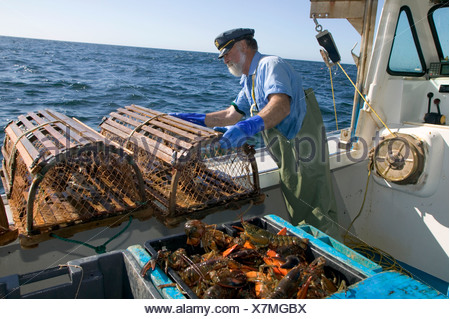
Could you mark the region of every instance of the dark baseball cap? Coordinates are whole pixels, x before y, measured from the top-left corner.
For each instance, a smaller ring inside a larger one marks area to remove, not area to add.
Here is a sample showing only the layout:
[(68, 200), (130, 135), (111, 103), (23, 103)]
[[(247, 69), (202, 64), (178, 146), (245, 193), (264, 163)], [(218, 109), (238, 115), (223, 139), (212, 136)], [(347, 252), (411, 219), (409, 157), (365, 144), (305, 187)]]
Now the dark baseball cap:
[(217, 36), (214, 42), (216, 47), (220, 51), (218, 59), (222, 58), (225, 54), (229, 52), (235, 43), (245, 38), (253, 38), (255, 32), (254, 29), (244, 28), (239, 28), (226, 31)]

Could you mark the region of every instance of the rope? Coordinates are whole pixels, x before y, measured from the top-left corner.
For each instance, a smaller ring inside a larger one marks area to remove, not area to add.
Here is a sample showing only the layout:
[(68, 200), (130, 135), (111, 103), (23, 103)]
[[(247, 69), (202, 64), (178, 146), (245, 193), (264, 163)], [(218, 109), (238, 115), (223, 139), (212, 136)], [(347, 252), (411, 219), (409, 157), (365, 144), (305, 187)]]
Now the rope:
[(74, 299), (77, 299), (79, 293), (79, 289), (80, 290), (84, 275), (84, 271), (83, 267), (79, 266), (79, 265), (61, 264), (60, 263), (59, 268), (62, 269), (64, 267), (71, 268), (69, 267), (77, 268), (81, 270), (81, 278), (80, 278), (78, 286), (75, 294)]
[(379, 116), (377, 113), (368, 102), (364, 97), (360, 91), (358, 89), (354, 83), (346, 72), (341, 65), (340, 62), (337, 62), (337, 63), (349, 80), (361, 97), (369, 107), (371, 110), (383, 125), (390, 133), (391, 135), (396, 136), (388, 127), (384, 122)]
[(382, 267), (383, 271), (395, 270), (396, 271), (404, 274), (410, 277), (414, 277), (410, 272), (405, 269), (398, 263), (396, 259), (386, 252), (378, 248), (373, 247), (363, 242), (357, 238), (349, 235), (348, 234), (344, 243), (347, 246), (356, 252), (361, 254), (370, 260)]
[(336, 126), (336, 130), (340, 130), (338, 128), (338, 124), (337, 115), (335, 99), (334, 90), (332, 75), (332, 72), (330, 67), (329, 66), (329, 71), (331, 86), (333, 102), (334, 109), (335, 115)]
[(98, 246), (94, 246), (84, 242), (72, 239), (64, 238), (52, 233), (51, 232), (50, 236), (64, 241), (83, 245), (87, 247), (92, 249), (98, 254), (106, 253), (106, 245), (119, 236), (131, 225), (132, 220), (132, 216), (130, 214), (128, 224), (119, 232), (112, 237), (103, 244)]
[(252, 208), (254, 203), (253, 200), (250, 200), (249, 205), (249, 207), (245, 209), (242, 213), (238, 215), (240, 220), (241, 219), (242, 219), (245, 214)]
[(368, 188), (369, 183), (370, 179), (371, 171), (370, 166), (368, 172), (368, 173), (365, 190), (362, 203), (360, 209), (358, 213), (352, 221), (348, 227), (345, 234), (343, 236), (344, 240), (344, 242), (347, 237), (350, 229), (356, 220), (361, 215), (366, 199)]
[[(370, 260), (381, 266), (383, 270), (395, 270), (411, 277), (413, 277), (413, 275), (402, 267), (391, 255), (380, 249), (369, 245), (365, 243), (358, 238), (349, 234), (350, 229), (354, 223), (361, 215), (365, 203), (373, 164), (373, 160), (370, 160), (368, 169), (368, 173), (365, 190), (362, 203), (359, 212), (352, 221), (343, 236), (344, 244), (350, 248), (360, 253)], [(339, 62), (336, 62), (354, 87), (355, 89), (371, 110), (383, 125), (390, 133), (391, 135), (396, 136), (388, 127), (358, 89), (354, 83)]]
[[(359, 252), (367, 258), (381, 266), (385, 270), (395, 270), (403, 273), (413, 278), (412, 274), (407, 271), (391, 256), (387, 253), (377, 248), (371, 246), (365, 243), (356, 237), (349, 234), (350, 229), (354, 223), (360, 216), (363, 210), (365, 204), (371, 172), (373, 167), (373, 157), (369, 163), (367, 179), (362, 203), (359, 211), (355, 218), (351, 222), (343, 236), (344, 244), (356, 251)], [(339, 62), (337, 63), (361, 97), (369, 107), (385, 128), (389, 131), (391, 135), (396, 136), (387, 126), (377, 113), (368, 102), (356, 86)], [(332, 76), (331, 66), (326, 51), (320, 50), (325, 63), (329, 69), (333, 101), (337, 131), (338, 129), (338, 125), (334, 91)], [(319, 33), (322, 30), (317, 30), (318, 27), (321, 27), (313, 15), (314, 22), (316, 23), (316, 29)], [(309, 204), (305, 203), (309, 206)]]
[(395, 270), (404, 274), (408, 276), (413, 277), (413, 275), (402, 267), (396, 260), (395, 258), (390, 255), (386, 252), (378, 248), (369, 245), (364, 242), (358, 238), (349, 234), (350, 229), (354, 223), (360, 216), (364, 207), (368, 190), (369, 183), (372, 169), (373, 165), (373, 159), (371, 159), (368, 166), (368, 174), (362, 203), (359, 211), (348, 227), (345, 234), (343, 236), (344, 244), (355, 251), (361, 254), (370, 260), (381, 266), (384, 271), (391, 270)]

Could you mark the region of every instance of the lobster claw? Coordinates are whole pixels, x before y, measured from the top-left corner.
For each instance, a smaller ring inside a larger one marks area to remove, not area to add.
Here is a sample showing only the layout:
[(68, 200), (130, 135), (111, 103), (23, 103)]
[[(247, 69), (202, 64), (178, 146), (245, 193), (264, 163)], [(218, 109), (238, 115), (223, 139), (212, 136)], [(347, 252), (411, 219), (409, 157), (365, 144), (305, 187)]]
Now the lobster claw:
[(286, 261), (280, 266), (280, 268), (287, 269), (288, 269), (292, 268), (296, 266), (300, 263), (300, 259), (296, 256), (294, 255), (290, 255), (286, 257)]
[(150, 259), (142, 268), (140, 272), (141, 277), (145, 277), (147, 273), (150, 269), (154, 270), (156, 266), (156, 261), (152, 259)]
[(306, 282), (302, 285), (300, 289), (297, 293), (297, 299), (305, 299), (307, 296), (308, 290), (312, 277), (313, 276), (309, 276), (309, 277)]

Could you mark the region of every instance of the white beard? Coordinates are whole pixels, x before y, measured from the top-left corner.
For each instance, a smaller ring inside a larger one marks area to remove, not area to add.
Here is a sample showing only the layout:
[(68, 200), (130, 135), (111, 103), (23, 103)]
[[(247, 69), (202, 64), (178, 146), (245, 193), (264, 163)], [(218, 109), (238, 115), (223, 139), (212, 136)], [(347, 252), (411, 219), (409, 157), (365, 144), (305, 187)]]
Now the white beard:
[(239, 62), (235, 63), (233, 62), (229, 62), (227, 65), (229, 72), (233, 75), (237, 77), (241, 77), (243, 74), (243, 68), (245, 61), (246, 57), (244, 53), (240, 50), (239, 49), (240, 58)]

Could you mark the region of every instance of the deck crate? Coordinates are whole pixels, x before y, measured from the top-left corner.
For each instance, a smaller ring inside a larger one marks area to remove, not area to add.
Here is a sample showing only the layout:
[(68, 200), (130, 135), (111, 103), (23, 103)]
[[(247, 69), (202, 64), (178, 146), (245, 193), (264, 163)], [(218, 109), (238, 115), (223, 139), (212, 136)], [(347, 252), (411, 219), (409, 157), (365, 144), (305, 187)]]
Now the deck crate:
[[(307, 261), (310, 262), (320, 256), (324, 257), (326, 261), (325, 266), (325, 273), (333, 273), (336, 277), (345, 280), (347, 287), (368, 278), (368, 274), (358, 267), (351, 263), (347, 263), (341, 259), (336, 257), (334, 252), (330, 250), (324, 250), (320, 247), (315, 245), (315, 241), (310, 241), (305, 253)], [(152, 258), (156, 258), (158, 251), (164, 249), (171, 251), (175, 251), (179, 248), (184, 248), (188, 258), (193, 255), (198, 254), (204, 254), (205, 250), (200, 245), (196, 246), (188, 245), (186, 234), (170, 235), (163, 238), (147, 241), (144, 246)], [(268, 231), (273, 234), (277, 234), (283, 227), (269, 219), (265, 217), (253, 217), (246, 220), (246, 221), (263, 229)], [(198, 298), (191, 288), (182, 280), (178, 273), (169, 267), (167, 272), (169, 281), (177, 284), (184, 292), (187, 297), (193, 299)], [(233, 236), (238, 236), (238, 231), (242, 226), (241, 222), (230, 222), (219, 225), (215, 225), (215, 229), (222, 231), (227, 234)], [(287, 229), (287, 235), (302, 237), (295, 232), (295, 227), (291, 225)], [(153, 283), (156, 285), (160, 283)]]
[(0, 299), (160, 299), (161, 297), (156, 287), (139, 275), (140, 267), (135, 255), (127, 250), (116, 250), (106, 253), (72, 260), (62, 265), (47, 268), (24, 274), (13, 274), (0, 278)]

